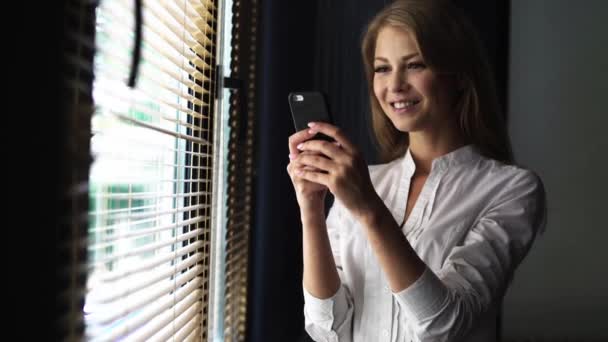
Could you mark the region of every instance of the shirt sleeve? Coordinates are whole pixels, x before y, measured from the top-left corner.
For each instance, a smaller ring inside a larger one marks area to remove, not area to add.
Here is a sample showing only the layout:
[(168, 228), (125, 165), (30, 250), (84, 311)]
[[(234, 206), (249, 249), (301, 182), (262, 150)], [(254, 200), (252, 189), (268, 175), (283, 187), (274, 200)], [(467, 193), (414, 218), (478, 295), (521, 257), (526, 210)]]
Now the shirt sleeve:
[(419, 341), (456, 341), (465, 337), (480, 320), (483, 314), (490, 311), (501, 301), (510, 280), (516, 268), (527, 254), (538, 232), (544, 229), (546, 220), (545, 193), (542, 183), (536, 175), (529, 171), (524, 171), (514, 182), (514, 186), (503, 192), (471, 229), (467, 234), (463, 243), (452, 250), (441, 268), (435, 275), (428, 267), (419, 279), (403, 291), (394, 294), (401, 309)]
[(326, 299), (320, 299), (313, 296), (303, 288), (304, 296), (304, 305), (305, 329), (313, 340), (319, 342), (345, 342), (352, 341), (352, 331), (353, 299), (349, 288), (344, 279), (340, 255), (339, 237), (340, 229), (346, 223), (339, 205), (338, 201), (336, 200), (330, 211), (326, 221), (329, 238), (335, 262), (341, 282), (340, 286), (336, 293), (331, 297)]

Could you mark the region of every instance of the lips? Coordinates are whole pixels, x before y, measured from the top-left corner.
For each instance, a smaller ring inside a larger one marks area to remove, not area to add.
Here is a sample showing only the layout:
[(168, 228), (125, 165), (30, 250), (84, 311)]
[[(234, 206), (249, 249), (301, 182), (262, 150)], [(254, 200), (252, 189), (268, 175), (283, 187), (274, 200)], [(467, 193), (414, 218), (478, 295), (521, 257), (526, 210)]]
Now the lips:
[(412, 112), (417, 106), (421, 101), (420, 99), (404, 99), (402, 100), (395, 101), (389, 102), (389, 103), (392, 109), (397, 113), (401, 113)]

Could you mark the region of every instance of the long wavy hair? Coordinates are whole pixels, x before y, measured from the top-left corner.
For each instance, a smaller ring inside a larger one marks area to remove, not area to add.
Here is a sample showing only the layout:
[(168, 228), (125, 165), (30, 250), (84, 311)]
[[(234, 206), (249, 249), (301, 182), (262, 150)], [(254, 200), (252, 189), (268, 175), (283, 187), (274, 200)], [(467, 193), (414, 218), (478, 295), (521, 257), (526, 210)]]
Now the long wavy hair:
[(513, 163), (513, 156), (506, 123), (499, 107), (495, 82), (484, 50), (476, 31), (465, 15), (448, 0), (397, 0), (388, 5), (371, 20), (363, 37), (362, 46), (362, 53), (369, 90), (373, 128), (382, 161), (387, 162), (403, 156), (409, 146), (409, 134), (398, 130), (383, 111), (374, 93), (373, 88), (375, 47), (378, 35), (382, 28), (389, 26), (405, 30), (414, 35), (422, 56), (427, 66), (436, 72), (455, 74), (461, 87), (458, 94), (456, 110), (459, 128), (466, 144), (474, 144), (482, 155), (508, 164)]

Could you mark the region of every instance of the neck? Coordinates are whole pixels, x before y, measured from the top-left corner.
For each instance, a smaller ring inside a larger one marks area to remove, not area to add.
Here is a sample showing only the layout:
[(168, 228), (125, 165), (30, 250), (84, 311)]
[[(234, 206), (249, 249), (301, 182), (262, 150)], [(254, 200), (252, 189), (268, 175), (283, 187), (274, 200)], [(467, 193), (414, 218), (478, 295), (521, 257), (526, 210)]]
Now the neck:
[(431, 170), (433, 160), (457, 149), (465, 145), (464, 140), (457, 129), (451, 129), (447, 128), (441, 130), (442, 134), (435, 134), (425, 131), (409, 132), (409, 146), (412, 157), (416, 166), (416, 170), (415, 175), (428, 175)]

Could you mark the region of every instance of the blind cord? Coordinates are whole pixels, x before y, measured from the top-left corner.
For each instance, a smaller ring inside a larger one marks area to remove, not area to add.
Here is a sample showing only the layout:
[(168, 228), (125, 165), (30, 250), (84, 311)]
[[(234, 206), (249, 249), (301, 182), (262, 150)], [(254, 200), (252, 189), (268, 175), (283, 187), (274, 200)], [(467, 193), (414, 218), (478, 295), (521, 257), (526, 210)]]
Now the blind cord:
[(134, 45), (134, 49), (132, 57), (132, 63), (129, 76), (128, 83), (129, 88), (135, 88), (141, 55), (141, 48), (143, 25), (142, 4), (142, 0), (135, 0), (135, 26)]

